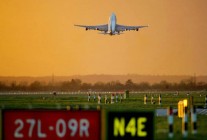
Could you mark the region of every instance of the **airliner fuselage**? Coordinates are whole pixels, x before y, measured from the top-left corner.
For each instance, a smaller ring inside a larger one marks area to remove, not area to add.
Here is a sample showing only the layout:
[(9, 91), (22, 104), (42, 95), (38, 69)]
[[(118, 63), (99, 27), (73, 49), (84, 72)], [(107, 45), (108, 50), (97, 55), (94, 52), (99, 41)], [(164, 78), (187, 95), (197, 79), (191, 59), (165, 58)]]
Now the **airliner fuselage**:
[(74, 25), (76, 26), (83, 27), (87, 30), (96, 30), (101, 31), (101, 34), (118, 35), (117, 34), (119, 35), (120, 33), (121, 32), (133, 30), (138, 31), (140, 28), (147, 27), (149, 26), (129, 26), (121, 25), (117, 24), (117, 19), (115, 13), (112, 13), (110, 17), (109, 18), (108, 24), (100, 25), (93, 26), (81, 25)]
[(116, 27), (116, 19), (117, 21), (116, 16), (113, 12), (112, 14), (109, 18), (108, 27), (108, 33), (112, 34), (111, 35), (115, 33), (116, 29), (115, 31)]

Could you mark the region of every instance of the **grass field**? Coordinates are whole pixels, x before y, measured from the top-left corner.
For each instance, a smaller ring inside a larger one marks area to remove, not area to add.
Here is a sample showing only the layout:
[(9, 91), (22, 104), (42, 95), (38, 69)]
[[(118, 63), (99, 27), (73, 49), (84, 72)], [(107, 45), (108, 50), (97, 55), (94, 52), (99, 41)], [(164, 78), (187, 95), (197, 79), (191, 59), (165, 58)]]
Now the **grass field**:
[[(32, 109), (32, 108), (45, 109), (66, 109), (67, 106), (69, 106), (73, 109), (77, 109), (77, 106), (82, 109), (87, 108), (96, 109), (98, 104), (97, 101), (97, 95), (95, 103), (93, 100), (93, 93), (90, 102), (87, 101), (87, 93), (66, 93), (62, 94), (58, 92), (56, 96), (52, 94), (43, 94), (45, 93), (37, 94), (32, 93), (26, 94), (14, 94), (8, 95), (0, 93), (0, 107), (3, 109), (23, 109), (27, 108)], [(194, 105), (201, 107), (203, 107), (205, 103), (205, 95), (207, 95), (207, 92), (189, 92), (190, 94), (188, 97), (186, 94), (187, 92), (181, 92), (178, 96), (174, 95), (174, 92), (157, 92), (153, 93), (145, 92), (138, 93), (131, 93), (129, 98), (117, 103), (113, 104), (104, 104), (104, 95), (102, 98), (101, 108), (107, 110), (111, 109), (116, 110), (126, 110), (131, 109), (129, 110), (148, 111), (155, 111), (155, 109), (166, 108), (173, 105), (173, 108), (177, 108), (178, 101), (184, 99), (189, 99), (192, 95), (194, 98)], [(157, 117), (155, 113), (155, 139), (159, 140), (162, 139), (168, 139), (168, 125), (166, 116), (158, 116)], [(188, 139), (207, 139), (207, 115), (198, 115), (198, 135), (192, 135), (190, 131), (189, 131)], [(176, 116), (174, 118), (174, 139), (182, 139), (181, 126), (181, 119)], [(146, 105), (143, 104), (143, 98), (146, 93), (148, 95), (148, 104)], [(156, 102), (154, 105), (150, 104), (149, 100), (152, 94)], [(160, 93), (162, 96), (162, 105), (158, 105), (158, 96)], [(191, 130), (190, 118), (188, 128), (190, 130)]]

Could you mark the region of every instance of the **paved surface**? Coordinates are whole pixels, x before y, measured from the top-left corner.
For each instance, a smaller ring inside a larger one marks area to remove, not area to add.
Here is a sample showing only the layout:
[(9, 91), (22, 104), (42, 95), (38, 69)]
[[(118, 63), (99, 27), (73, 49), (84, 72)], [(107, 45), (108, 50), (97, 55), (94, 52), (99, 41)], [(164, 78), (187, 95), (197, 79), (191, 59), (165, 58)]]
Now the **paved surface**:
[[(158, 116), (167, 116), (167, 109), (156, 109), (155, 113), (157, 117)], [(196, 110), (197, 114), (206, 115), (207, 115), (207, 109), (203, 109), (197, 108)], [(177, 109), (173, 109), (173, 113), (176, 113), (177, 111)]]

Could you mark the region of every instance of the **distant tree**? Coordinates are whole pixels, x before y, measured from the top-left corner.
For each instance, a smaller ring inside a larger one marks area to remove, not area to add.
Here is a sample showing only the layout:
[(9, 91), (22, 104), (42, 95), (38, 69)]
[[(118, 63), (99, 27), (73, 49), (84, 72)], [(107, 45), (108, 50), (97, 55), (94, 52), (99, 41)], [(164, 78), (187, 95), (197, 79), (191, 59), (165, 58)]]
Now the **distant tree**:
[(105, 84), (102, 82), (96, 82), (93, 86), (93, 90), (97, 90), (98, 91), (106, 89), (105, 88)]
[(103, 90), (110, 91), (114, 91), (115, 86), (115, 82), (113, 81), (109, 82), (108, 81), (105, 85), (105, 89), (100, 89)]
[(114, 87), (115, 91), (120, 90), (124, 90), (124, 85), (118, 81), (116, 81), (114, 85)]
[(17, 90), (17, 86), (16, 81), (13, 81), (10, 86), (10, 89), (13, 90)]
[(192, 78), (188, 78), (190, 79), (181, 80), (179, 84), (179, 88), (182, 90), (187, 90), (185, 89), (190, 90), (191, 90), (195, 88), (194, 79)]
[(18, 86), (18, 90), (22, 91), (26, 91), (28, 88), (28, 82), (24, 81), (23, 81), (19, 83)]
[(58, 89), (58, 85), (57, 85), (52, 82), (48, 82), (47, 86), (46, 84), (45, 87), (46, 85), (45, 90), (50, 91), (56, 91)]
[(92, 85), (88, 83), (83, 83), (81, 86), (81, 90), (87, 91), (92, 88)]
[(65, 82), (61, 82), (60, 86), (60, 90), (63, 91), (68, 91), (70, 88), (70, 83), (72, 82), (68, 81), (63, 81)]
[(80, 90), (81, 84), (82, 83), (80, 79), (72, 79), (70, 85), (70, 90), (75, 91)]
[(187, 86), (185, 81), (183, 80), (181, 80), (178, 84), (178, 88), (179, 90), (183, 90), (186, 89)]
[(207, 83), (203, 82), (198, 82), (196, 86), (196, 89), (199, 90), (207, 90)]
[(86, 91), (92, 90), (97, 91), (109, 91), (132, 90), (136, 91), (153, 90), (207, 90), (207, 83), (203, 82), (199, 82), (195, 83), (195, 79), (193, 77), (191, 78), (182, 80), (178, 83), (171, 83), (166, 81), (162, 81), (159, 83), (155, 83), (151, 85), (147, 82), (135, 83), (130, 79), (129, 79), (123, 84), (118, 81), (113, 81), (105, 83), (101, 82), (97, 82), (94, 84), (88, 83), (84, 83), (79, 79), (71, 79), (70, 81), (66, 81), (53, 83), (52, 82), (46, 83), (35, 81), (30, 84), (27, 84), (29, 83), (23, 81), (23, 82), (18, 83), (14, 81), (10, 83), (0, 82), (0, 91), (29, 91), (77, 91), (81, 90)]
[(160, 85), (161, 90), (169, 90), (171, 88), (171, 84), (166, 81), (162, 81), (161, 80)]
[(35, 91), (41, 91), (42, 90), (42, 86), (40, 82), (39, 81), (35, 81), (31, 83), (29, 87), (30, 90)]
[(65, 81), (60, 84), (60, 90), (67, 91), (76, 91), (80, 90), (82, 85), (81, 86), (82, 81), (79, 79), (73, 79), (70, 81)]
[(137, 85), (139, 91), (140, 90), (147, 90), (151, 89), (151, 87), (149, 83), (147, 82), (141, 82), (141, 83)]
[(132, 90), (134, 88), (134, 84), (131, 79), (129, 79), (125, 82), (125, 86), (127, 90)]
[(4, 91), (8, 90), (8, 86), (3, 82), (0, 81), (0, 91)]

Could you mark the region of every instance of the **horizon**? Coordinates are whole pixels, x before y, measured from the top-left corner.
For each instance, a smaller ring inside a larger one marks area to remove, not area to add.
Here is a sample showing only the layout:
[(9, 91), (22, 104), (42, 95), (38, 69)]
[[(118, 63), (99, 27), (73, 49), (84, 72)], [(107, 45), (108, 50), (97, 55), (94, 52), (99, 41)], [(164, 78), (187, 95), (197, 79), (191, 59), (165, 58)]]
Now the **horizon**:
[(0, 82), (11, 83), (15, 82), (16, 83), (28, 82), (31, 83), (36, 81), (49, 83), (52, 82), (60, 82), (69, 81), (73, 79), (78, 79), (82, 81), (82, 83), (94, 83), (101, 82), (105, 83), (110, 82), (114, 82), (118, 81), (122, 83), (124, 83), (128, 80), (132, 80), (133, 82), (138, 83), (147, 82), (151, 84), (156, 83), (163, 81), (174, 83), (179, 83), (182, 81), (186, 81), (193, 80), (197, 82), (198, 83), (203, 82), (207, 83), (207, 76), (186, 75), (142, 75), (137, 75), (133, 74), (131, 75), (127, 74), (129, 75), (83, 75), (63, 76), (54, 76), (56, 75), (45, 76), (33, 77), (29, 76), (15, 77), (4, 77), (0, 76)]
[[(207, 49), (206, 37), (207, 31), (207, 15), (206, 0), (193, 1), (195, 0), (171, 1), (161, 0), (155, 1), (151, 0), (147, 1), (138, 0), (124, 1), (99, 0), (99, 7), (96, 0), (83, 1), (81, 0), (68, 0), (58, 1), (52, 0), (40, 1), (24, 0), (20, 1), (10, 0), (10, 1), (0, 1), (0, 61), (1, 59), (0, 72), (0, 76), (13, 76), (18, 77), (24, 76), (39, 77), (53, 75), (90, 75), (92, 74), (119, 75), (131, 73), (138, 73), (144, 75), (207, 75), (207, 59), (206, 55)], [(86, 31), (82, 29), (74, 27), (74, 24), (93, 25), (104, 24), (108, 24), (108, 18), (112, 12), (116, 13), (118, 24), (135, 26), (138, 25), (149, 25), (149, 27), (138, 31), (125, 32), (119, 36), (106, 36), (98, 34), (97, 31)]]
[(53, 77), (51, 76), (58, 77), (65, 77), (80, 76), (134, 76), (132, 75), (139, 76), (189, 76), (196, 77), (203, 76), (207, 76), (207, 74), (205, 75), (188, 74), (173, 75), (169, 74), (82, 74), (66, 75), (58, 75), (52, 74), (50, 75), (38, 75), (40, 76), (34, 75), (21, 75), (17, 76), (9, 75), (0, 75), (0, 77)]

